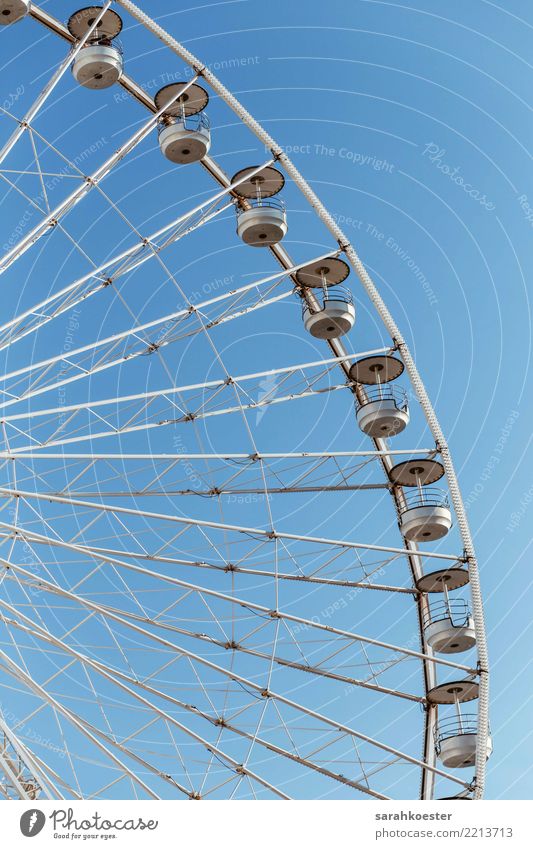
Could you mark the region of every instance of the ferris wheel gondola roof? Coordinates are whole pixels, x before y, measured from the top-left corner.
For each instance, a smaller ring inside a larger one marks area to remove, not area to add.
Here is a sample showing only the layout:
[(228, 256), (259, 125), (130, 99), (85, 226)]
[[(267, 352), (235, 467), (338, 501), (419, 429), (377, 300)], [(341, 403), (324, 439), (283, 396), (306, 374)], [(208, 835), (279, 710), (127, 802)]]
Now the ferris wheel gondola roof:
[(392, 381), (401, 375), (404, 370), (404, 366), (400, 359), (386, 355), (378, 355), (363, 358), (352, 364), (349, 373), (350, 379), (358, 383), (366, 385), (373, 385), (385, 383)]
[(350, 275), (350, 268), (348, 264), (342, 260), (335, 257), (332, 257), (312, 263), (298, 270), (295, 275), (297, 282), (302, 286), (308, 288), (323, 288), (324, 284), (329, 287), (342, 283)]
[(454, 590), (462, 587), (468, 584), (469, 580), (469, 574), (467, 569), (458, 566), (447, 569), (440, 569), (421, 576), (416, 582), (417, 589), (422, 593), (442, 593), (446, 590)]
[(432, 484), (442, 478), (445, 472), (443, 465), (436, 460), (423, 458), (418, 458), (406, 461), (396, 465), (390, 470), (389, 475), (391, 482), (402, 486), (413, 487), (420, 485), (424, 486)]
[[(89, 6), (81, 9), (71, 15), (67, 23), (67, 27), (72, 36), (78, 40), (83, 38), (102, 10), (102, 6)], [(108, 9), (103, 15), (95, 31), (98, 35), (98, 37), (112, 39), (119, 35), (123, 26), (122, 18), (115, 11)]]
[(463, 680), (444, 683), (436, 686), (427, 692), (427, 699), (429, 703), (441, 705), (467, 702), (478, 698), (479, 694), (479, 685), (477, 681), (469, 680)]
[(279, 193), (283, 188), (285, 183), (285, 179), (282, 173), (278, 170), (268, 165), (257, 173), (252, 173), (256, 171), (258, 166), (250, 166), (237, 172), (232, 178), (232, 183), (245, 178), (247, 174), (251, 174), (250, 179), (244, 179), (234, 191), (240, 197), (248, 199), (253, 199), (257, 198), (259, 193), (261, 198), (269, 198)]
[(178, 81), (167, 85), (161, 88), (156, 94), (154, 98), (155, 106), (159, 112), (164, 107), (164, 115), (171, 117), (181, 117), (183, 113), (187, 117), (197, 114), (205, 109), (209, 101), (209, 96), (206, 90), (201, 86), (195, 83), (188, 86), (187, 90), (182, 94), (179, 93), (189, 84), (184, 81)]

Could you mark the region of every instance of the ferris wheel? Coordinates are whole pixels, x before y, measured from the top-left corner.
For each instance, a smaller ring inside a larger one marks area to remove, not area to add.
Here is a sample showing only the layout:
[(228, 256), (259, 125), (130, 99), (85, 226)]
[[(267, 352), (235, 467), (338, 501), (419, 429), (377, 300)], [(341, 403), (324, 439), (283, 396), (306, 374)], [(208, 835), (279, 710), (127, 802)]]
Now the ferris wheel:
[[(39, 95), (20, 112), (18, 98), (2, 94), (0, 166), (4, 215), (0, 269), (5, 294), (0, 324), (3, 447), (0, 524), (0, 793), (7, 799), (247, 799), (482, 798), (491, 743), (488, 716), (488, 662), (477, 561), (450, 451), (407, 343), (353, 246), (285, 152), (206, 66), (130, 0), (73, 10), (65, 23), (28, 0), (0, 0), (1, 38), (15, 31), (30, 45), (45, 32), (47, 78)], [(169, 71), (155, 92), (128, 73), (128, 54), (118, 41), (124, 24), (135, 25)], [(241, 145), (221, 165), (221, 136), (237, 117)], [(307, 222), (292, 243), (291, 213), (303, 203)], [(8, 65), (11, 84), (26, 85), (22, 56)]]

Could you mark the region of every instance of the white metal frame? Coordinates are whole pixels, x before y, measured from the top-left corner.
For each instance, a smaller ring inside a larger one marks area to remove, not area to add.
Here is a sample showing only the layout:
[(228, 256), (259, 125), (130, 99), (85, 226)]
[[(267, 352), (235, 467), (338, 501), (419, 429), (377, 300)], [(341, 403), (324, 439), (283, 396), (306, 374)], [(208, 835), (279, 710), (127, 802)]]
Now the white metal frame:
[[(447, 445), (423, 384), (407, 345), (387, 308), (352, 245), (285, 153), (213, 74), (194, 56), (166, 32), (137, 6), (129, 0), (116, 0), (120, 5), (194, 70), (194, 76), (188, 86), (201, 76), (273, 155), (266, 164), (278, 162), (291, 177), (334, 238), (342, 252), (348, 257), (391, 337), (391, 346), (400, 353), (435, 440), (436, 449), (426, 449), (428, 453), (437, 451), (442, 459), (448, 482), (452, 503), (456, 514), (464, 548), (464, 561), (468, 564), (479, 661), (479, 669), (473, 670), (452, 662), (435, 658), (425, 643), (421, 627), (421, 651), (407, 650), (377, 641), (370, 641), (382, 646), (387, 646), (422, 660), (424, 670), (426, 691), (435, 683), (435, 666), (440, 663), (457, 668), (472, 675), (478, 674), (480, 687), (475, 797), (482, 798), (484, 786), (486, 745), (488, 734), (488, 662), (477, 561), (455, 472)], [(126, 265), (121, 266), (111, 274), (115, 277), (140, 265), (153, 256), (160, 261), (159, 251), (174, 238), (179, 238), (221, 210), (212, 211), (219, 203), (233, 193), (239, 182), (231, 183), (214, 160), (207, 156), (202, 164), (214, 177), (222, 187), (221, 191), (148, 239), (144, 239), (90, 274), (38, 305), (40, 310), (52, 306), (51, 313), (42, 312), (34, 322), (35, 311), (33, 307), (22, 316), (0, 328), (0, 346), (16, 341), (71, 307), (77, 297), (84, 298), (88, 294), (84, 287), (87, 282), (92, 286), (91, 294), (102, 289), (109, 282), (109, 278), (102, 278), (102, 271), (126, 260)], [(117, 163), (133, 149), (152, 129), (163, 110), (158, 113), (149, 97), (128, 77), (124, 76), (120, 83), (153, 113), (150, 119), (110, 158), (64, 201), (52, 211), (16, 246), (6, 253), (0, 263), (0, 273), (5, 270), (44, 235), (70, 209), (80, 201), (87, 192), (98, 185)], [(272, 528), (268, 531), (174, 517), (154, 513), (149, 515), (188, 526), (206, 526), (262, 536), (275, 541), (279, 539), (308, 540), (325, 545), (367, 550), (407, 556), (414, 579), (421, 575), (421, 557), (427, 557), (455, 561), (457, 557), (426, 552), (419, 552), (416, 546), (406, 542), (404, 549), (299, 536), (295, 534), (279, 534)], [(421, 767), (421, 798), (432, 798), (435, 775), (444, 775), (452, 780), (458, 780), (436, 768), (433, 744), (433, 732), (436, 716), (435, 706), (427, 705), (424, 751), (422, 760), (415, 759), (373, 740), (371, 742), (391, 754)], [(105, 746), (98, 738), (102, 733), (84, 723), (69, 710), (54, 700), (6, 655), (2, 652), (2, 665), (49, 703), (53, 703), (55, 708), (64, 715), (98, 746), (105, 749), (107, 755), (122, 767), (133, 781), (134, 777), (108, 746), (114, 741), (107, 740)], [(0, 490), (3, 495), (15, 499), (22, 498), (26, 500), (43, 499), (111, 513), (116, 516), (122, 512), (132, 514), (136, 511), (101, 504), (97, 505), (62, 495), (41, 494), (14, 487)], [(205, 306), (273, 281), (278, 278), (292, 277), (300, 266), (294, 265), (282, 247), (277, 245), (271, 250), (282, 265), (282, 272), (278, 275), (268, 277), (228, 294), (209, 300)], [(5, 157), (27, 126), (31, 130), (31, 122), (59, 80), (71, 60), (72, 56), (58, 70), (35, 103), (26, 117), (25, 125), (17, 129), (2, 152)], [(75, 439), (48, 439), (43, 443), (26, 445), (6, 451), (1, 457), (5, 458), (30, 459), (37, 455), (42, 459), (57, 456), (38, 452), (44, 447), (79, 441)], [(328, 343), (333, 355), (332, 359), (305, 365), (310, 366), (321, 366), (333, 364), (334, 368), (341, 368), (346, 378), (352, 356), (348, 355), (340, 341), (332, 340)], [(7, 408), (17, 403), (23, 398), (27, 399), (64, 385), (72, 380), (82, 379), (84, 373), (64, 380), (53, 380), (46, 386), (35, 389), (31, 386), (28, 391), (18, 396), (14, 390), (12, 397), (5, 401), (3, 406)], [(108, 345), (110, 354), (118, 340), (165, 322), (172, 321), (190, 314), (190, 308), (165, 317), (157, 322), (152, 322), (143, 327), (128, 331), (98, 342), (98, 346)], [(65, 27), (42, 10), (32, 5), (31, 16), (68, 41), (73, 41)], [(395, 452), (389, 450), (383, 440), (374, 440), (375, 451), (371, 453), (382, 465), (386, 473), (390, 470)], [(228, 374), (223, 381), (212, 381), (211, 385), (217, 389), (232, 387), (242, 381), (285, 371), (281, 369), (263, 373), (232, 378)], [(16, 378), (41, 366), (43, 376), (51, 366), (65, 357), (49, 359), (25, 369), (20, 369), (5, 377)], [(111, 402), (132, 400), (133, 396), (121, 399), (112, 399), (60, 409), (61, 413), (69, 412), (75, 415), (78, 410), (99, 407)], [(31, 542), (68, 547), (72, 545), (56, 539), (47, 539), (34, 532), (26, 532), (26, 539)], [(17, 571), (23, 579), (31, 583), (32, 575), (9, 560), (1, 560), (13, 576)], [(108, 368), (123, 361), (122, 357), (98, 363), (88, 375), (101, 368)], [(27, 418), (25, 414), (4, 416), (4, 429), (16, 421)], [(206, 389), (209, 385), (205, 383), (192, 387), (170, 388), (165, 394), (177, 393), (187, 389)], [(177, 582), (180, 586), (206, 594), (214, 594), (205, 588), (183, 582)], [(39, 626), (28, 622), (25, 627), (31, 624), (33, 635), (52, 640), (51, 634), (41, 632)], [(248, 406), (243, 404), (235, 387), (238, 404), (234, 407), (229, 407), (221, 412), (242, 411)], [(361, 739), (371, 739), (345, 726), (333, 723), (347, 733)], [(231, 761), (221, 750), (219, 756), (243, 774), (250, 772)], [(254, 774), (253, 778), (277, 795), (286, 796), (259, 777)], [(2, 522), (1, 526), (8, 537), (10, 533), (21, 534), (18, 528)], [(398, 506), (402, 501), (401, 489), (393, 486), (392, 496)], [(425, 608), (425, 600), (418, 594), (418, 609), (420, 621)], [(95, 348), (91, 345), (71, 352), (68, 359)], [(43, 411), (31, 411), (30, 419), (53, 413), (54, 409)], [(268, 692), (268, 698), (272, 697), (288, 704), (295, 704), (281, 695)], [(32, 765), (36, 775), (38, 771), (37, 762), (24, 752), (28, 766)], [(156, 245), (155, 240), (168, 233), (172, 234), (163, 245)], [(98, 556), (118, 564), (117, 558), (99, 551)], [(328, 723), (328, 719), (312, 711), (306, 711), (308, 715)], [(251, 457), (265, 461), (269, 455), (241, 455), (242, 458)], [(402, 588), (377, 586), (374, 588), (402, 592)], [(59, 587), (50, 585), (49, 590), (60, 594), (66, 592)], [(369, 788), (364, 789), (356, 781), (352, 785), (375, 796)], [(90, 550), (76, 545), (77, 550), (93, 556)], [(100, 455), (70, 455), (74, 457), (86, 457), (94, 459)], [(199, 332), (206, 332), (206, 324), (201, 320)], [(311, 386), (300, 395), (313, 394), (314, 390)], [(254, 689), (253, 683), (244, 678), (243, 684)], [(267, 399), (264, 403), (277, 403), (284, 398), (277, 398), (271, 401)], [(313, 304), (313, 296), (311, 292), (306, 295), (309, 303)], [(194, 224), (189, 224), (199, 212), (201, 217)], [(62, 645), (71, 655), (75, 654), (70, 646)], [(32, 318), (28, 328), (21, 321)], [(280, 619), (291, 617), (276, 611)], [(365, 641), (363, 636), (349, 635), (355, 639)], [(82, 662), (89, 665), (94, 662), (85, 657)], [(233, 316), (223, 315), (218, 320), (227, 320)], [(150, 787), (144, 784), (143, 789), (151, 795)], [(124, 562), (125, 568), (140, 568)], [(266, 482), (260, 491), (268, 493)], [(20, 621), (13, 622), (14, 627), (22, 627)], [(370, 587), (370, 583), (360, 582), (360, 586)], [(263, 305), (261, 300), (252, 308), (258, 308)], [(233, 597), (227, 596), (234, 603), (240, 603)], [(287, 752), (278, 751), (279, 755), (288, 756)], [(198, 662), (206, 662), (202, 658), (195, 656)], [(305, 619), (292, 618), (305, 624)], [(384, 348), (372, 353), (392, 350)], [(110, 670), (98, 669), (107, 675)], [(195, 413), (195, 417), (202, 415), (201, 411)], [(470, 785), (459, 781), (465, 788)], [(138, 399), (147, 400), (145, 394)], [(20, 612), (11, 610), (15, 612), (20, 620)], [(108, 616), (116, 615), (107, 610)], [(108, 2), (101, 13), (110, 5)], [(48, 583), (41, 579), (41, 585)], [(124, 621), (130, 627), (133, 623)], [(357, 452), (353, 452), (351, 456), (357, 456)], [(335, 633), (335, 628), (327, 629)], [(127, 455), (114, 455), (121, 458)], [(303, 491), (301, 487), (294, 491)], [(384, 689), (376, 685), (375, 689)], [(179, 229), (184, 224), (186, 229)], [(264, 168), (264, 164), (256, 169)]]

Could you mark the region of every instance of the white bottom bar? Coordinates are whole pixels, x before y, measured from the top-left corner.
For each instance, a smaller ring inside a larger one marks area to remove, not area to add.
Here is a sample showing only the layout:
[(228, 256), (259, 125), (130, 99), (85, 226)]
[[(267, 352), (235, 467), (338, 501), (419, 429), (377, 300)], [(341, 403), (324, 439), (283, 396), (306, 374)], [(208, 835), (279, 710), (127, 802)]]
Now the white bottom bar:
[[(38, 837), (35, 846), (43, 847), (78, 844), (131, 846), (158, 847), (215, 847), (219, 849), (270, 849), (274, 846), (316, 849), (333, 846), (357, 848), (403, 846), (415, 847), (448, 846), (456, 848), (486, 845), (518, 848), (531, 846), (528, 819), (528, 801), (488, 801), (467, 802), (461, 801), (417, 802), (326, 801), (270, 802), (212, 801), (206, 813), (205, 805), (180, 804), (176, 801), (149, 802), (125, 801), (35, 802), (7, 802), (1, 807), (2, 844), (11, 847), (28, 846), (28, 836)], [(27, 834), (31, 821), (33, 834)]]

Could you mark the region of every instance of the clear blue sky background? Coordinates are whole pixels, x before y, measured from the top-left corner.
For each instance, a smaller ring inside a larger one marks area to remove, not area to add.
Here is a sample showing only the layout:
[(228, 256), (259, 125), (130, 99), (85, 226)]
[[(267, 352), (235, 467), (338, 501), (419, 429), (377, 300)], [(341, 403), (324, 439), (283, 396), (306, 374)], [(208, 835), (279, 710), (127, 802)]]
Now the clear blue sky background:
[[(172, 4), (151, 0), (143, 7), (213, 69), (288, 152), (356, 246), (409, 342), (453, 452), (479, 556), (492, 668), (492, 723), (496, 747), (488, 768), (488, 798), (528, 798), (532, 795), (531, 690), (531, 527), (533, 519), (533, 478), (531, 470), (531, 314), (528, 296), (533, 255), (533, 183), (531, 166), (533, 13), (527, 0), (503, 3), (414, 0), (408, 3), (361, 0), (237, 2)], [(94, 143), (85, 160), (95, 167), (147, 117), (119, 88), (99, 94), (78, 90), (69, 76), (61, 84), (58, 97), (39, 119), (38, 128), (73, 158)], [(212, 184), (201, 170), (174, 172), (158, 155), (153, 136), (105, 184), (111, 194), (141, 227), (151, 230), (191, 198), (204, 199)], [(218, 344), (234, 374), (320, 358), (327, 351), (303, 336), (295, 302), (243, 322), (240, 343), (232, 326), (220, 332)], [(229, 214), (171, 260), (189, 293), (207, 282), (235, 274), (235, 283), (275, 268), (271, 260), (238, 246)], [(11, 109), (21, 115), (64, 54), (64, 46), (34, 23), (25, 22), (2, 36), (0, 103), (23, 81), (26, 88)], [(288, 413), (271, 413), (254, 423), (262, 451), (362, 447), (344, 397), (331, 399), (317, 429), (311, 411), (301, 434)], [(58, 270), (42, 289), (59, 288), (87, 267), (74, 257), (66, 269), (60, 265), (61, 243), (23, 259), (6, 277), (7, 310), (34, 302), (40, 273)], [(153, 94), (164, 83), (163, 74), (183, 69), (160, 44), (128, 20), (122, 37), (128, 72)], [(213, 126), (213, 153), (230, 174), (267, 156), (215, 97), (208, 108)], [(331, 238), (315, 221), (294, 186), (284, 192), (290, 213), (289, 250), (300, 261), (332, 246)], [(72, 231), (102, 259), (128, 234), (117, 223), (110, 227), (101, 201), (88, 201), (85, 216), (72, 217)], [(145, 321), (173, 308), (176, 299), (153, 272), (154, 292), (167, 294), (146, 298), (147, 277), (134, 277), (130, 292), (135, 311)], [(128, 325), (126, 312), (90, 303), (76, 339), (77, 344)], [(380, 346), (386, 337), (352, 274), (360, 319), (350, 341), (354, 351)], [(205, 342), (179, 350), (180, 381), (219, 376)], [(287, 528), (311, 532), (328, 509), (316, 507), (295, 519), (284, 501), (277, 517)], [(243, 431), (237, 427), (208, 432), (214, 450), (243, 450)], [(351, 499), (336, 510), (323, 535), (350, 536)], [(92, 397), (116, 392), (116, 377), (93, 381)], [(21, 346), (27, 356), (42, 357), (53, 348), (46, 332), (35, 348)], [(432, 444), (415, 414), (416, 439), (402, 437), (404, 446)], [(45, 7), (64, 20), (76, 5), (50, 0)], [(137, 385), (139, 374), (122, 369), (119, 392)], [(161, 373), (145, 371), (140, 379), (162, 387), (169, 380)], [(374, 517), (355, 533), (369, 542), (379, 520)], [(237, 514), (243, 524), (264, 522), (245, 507)], [(22, 203), (8, 214), (15, 223), (27, 206)], [(88, 393), (72, 388), (69, 404)], [(391, 513), (391, 544), (399, 543)], [(207, 507), (194, 505), (195, 515), (206, 515)], [(27, 162), (28, 149), (21, 148), (19, 163)], [(385, 634), (388, 624), (381, 622), (375, 632)], [(10, 128), (2, 118), (2, 140)], [(92, 213), (96, 222), (85, 235)], [(58, 201), (67, 189), (56, 187)]]

